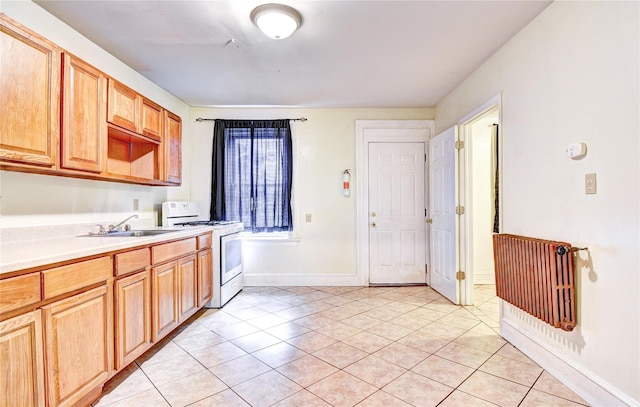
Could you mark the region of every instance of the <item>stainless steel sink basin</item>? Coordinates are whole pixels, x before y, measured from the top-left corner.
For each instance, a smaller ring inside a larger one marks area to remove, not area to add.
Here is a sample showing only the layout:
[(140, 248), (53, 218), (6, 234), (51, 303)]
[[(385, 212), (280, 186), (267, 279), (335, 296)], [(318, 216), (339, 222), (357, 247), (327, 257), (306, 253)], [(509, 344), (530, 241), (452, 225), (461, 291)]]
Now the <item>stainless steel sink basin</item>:
[(163, 234), (176, 232), (179, 230), (171, 230), (153, 229), (148, 230), (133, 230), (125, 231), (111, 232), (104, 234), (95, 234), (91, 233), (84, 236), (99, 237), (140, 237), (161, 235)]

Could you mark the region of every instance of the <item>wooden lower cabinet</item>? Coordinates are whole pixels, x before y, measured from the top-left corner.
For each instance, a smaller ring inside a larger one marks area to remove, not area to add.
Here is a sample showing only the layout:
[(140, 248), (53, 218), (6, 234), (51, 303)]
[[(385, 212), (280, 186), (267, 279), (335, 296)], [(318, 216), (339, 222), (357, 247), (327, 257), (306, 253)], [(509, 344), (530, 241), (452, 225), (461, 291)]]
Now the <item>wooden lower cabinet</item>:
[(152, 268), (151, 274), (152, 276), (152, 339), (155, 343), (179, 325), (178, 306), (178, 297), (177, 262), (171, 262), (166, 264)]
[[(5, 279), (0, 282), (0, 401), (0, 407), (28, 407), (86, 406), (97, 399), (105, 382), (123, 369), (195, 313), (213, 297), (211, 233), (199, 236), (116, 253), (74, 262)], [(21, 309), (25, 310), (23, 314), (12, 316)], [(155, 258), (157, 265), (150, 265)]]
[(50, 304), (43, 307), (45, 355), (47, 370), (47, 390), (49, 406), (70, 406), (78, 402), (104, 384), (112, 372), (113, 350), (112, 288), (110, 283)]
[(191, 255), (178, 260), (179, 305), (179, 321), (180, 323), (184, 321), (192, 315), (199, 309), (198, 304), (198, 286), (197, 263), (195, 255)]
[(44, 360), (43, 356), (41, 310), (37, 310), (0, 322), (0, 379), (2, 386), (0, 393), (0, 406), (19, 406), (23, 407), (40, 406), (45, 406)]
[(153, 310), (152, 327), (152, 339), (155, 343), (170, 332), (199, 309), (198, 302), (198, 283), (197, 262), (195, 253), (162, 265), (153, 267), (151, 272), (152, 278), (152, 306)]
[(213, 298), (213, 260), (212, 249), (208, 248), (197, 253), (198, 261), (198, 308), (202, 307)]
[(151, 281), (149, 269), (115, 281), (114, 286), (115, 318), (115, 336), (116, 346), (115, 369), (120, 370), (133, 361), (151, 346)]

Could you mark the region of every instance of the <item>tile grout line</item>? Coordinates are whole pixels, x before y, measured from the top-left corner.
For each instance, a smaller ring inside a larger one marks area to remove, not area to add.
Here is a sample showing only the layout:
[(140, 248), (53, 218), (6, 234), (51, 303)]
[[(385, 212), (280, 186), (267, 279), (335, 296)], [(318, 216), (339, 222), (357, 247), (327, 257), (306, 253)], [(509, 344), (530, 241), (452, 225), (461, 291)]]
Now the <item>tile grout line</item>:
[[(420, 308), (425, 308), (425, 305), (430, 304), (437, 301), (438, 300), (432, 300), (423, 305), (419, 306), (418, 306), (412, 310), (401, 313), (399, 316), (405, 315), (410, 312)], [(457, 310), (464, 309), (462, 306), (459, 306), (458, 309), (454, 311), (451, 311), (437, 319), (432, 321), (429, 322), (431, 323), (424, 325), (426, 326), (443, 318), (444, 318), (452, 313), (457, 311)], [(478, 323), (468, 330), (454, 338), (450, 340), (449, 340), (448, 344), (453, 342), (458, 338), (460, 337), (473, 328), (483, 322), (484, 321), (478, 320)], [(404, 336), (403, 337), (391, 342), (392, 343), (386, 346), (389, 346), (394, 343), (399, 343), (400, 340), (416, 332), (419, 332), (424, 326), (418, 329), (414, 329), (413, 332)], [(345, 369), (350, 366), (356, 363), (362, 359), (357, 359), (359, 360), (355, 361), (348, 365), (342, 368), (337, 367), (339, 366), (331, 365), (339, 369), (339, 371), (343, 371), (346, 374), (351, 374), (347, 372), (346, 373)], [(446, 400), (446, 398), (459, 388), (459, 387), (464, 381), (461, 384), (454, 388), (452, 388), (452, 391), (447, 394), (447, 395), (442, 401)], [(347, 319), (358, 315), (362, 315), (366, 313), (368, 311), (363, 311), (359, 313), (349, 317), (343, 319), (338, 321), (339, 322), (344, 321), (342, 320)], [(417, 366), (417, 364), (412, 367), (412, 368), (408, 369), (405, 368), (401, 366), (397, 365), (395, 366), (398, 366), (406, 370), (406, 372), (399, 376), (401, 376), (405, 374), (408, 372), (412, 372), (412, 371), (413, 367)], [(336, 343), (342, 343), (348, 346), (352, 346), (351, 345), (344, 343), (343, 340), (340, 340)], [(385, 386), (380, 387), (376, 387), (378, 391), (381, 390), (383, 390), (381, 389), (387, 385), (385, 383)], [(368, 332), (365, 328), (365, 331), (358, 327), (355, 327), (362, 330), (358, 333), (363, 332)], [(452, 387), (447, 385), (444, 383), (438, 382), (437, 380), (433, 380), (435, 381), (446, 386), (450, 387)], [(492, 354), (492, 356), (496, 354), (504, 345), (497, 350), (497, 351)], [(434, 353), (429, 353), (429, 356), (427, 356), (427, 358), (436, 354)], [(347, 339), (350, 337), (357, 335), (358, 334), (355, 334), (348, 337), (342, 339)], [(477, 371), (479, 371), (479, 367), (474, 370), (474, 374)], [(245, 320), (244, 322), (251, 324), (251, 322)], [(442, 349), (444, 346), (448, 346), (446, 345), (444, 345), (438, 349), (438, 350)], [(305, 390), (306, 388), (309, 392), (308, 387), (312, 385), (310, 385), (304, 388)], [(449, 362), (456, 363), (458, 362), (452, 361)], [(369, 356), (373, 355), (373, 353), (370, 353)], [(316, 330), (312, 330), (313, 332), (317, 332)], [(315, 351), (318, 351), (320, 350), (324, 348), (322, 348), (317, 350)], [(432, 380), (434, 379), (431, 379), (427, 377), (427, 379)], [(391, 363), (395, 365), (395, 363), (391, 362), (389, 363)], [(347, 321), (346, 324), (350, 325)], [(360, 379), (356, 377), (357, 379), (361, 380), (363, 379)], [(420, 374), (416, 372), (415, 372), (413, 373)], [(295, 323), (294, 321), (289, 321)], [(321, 396), (317, 395), (315, 395), (319, 397)], [(321, 301), (322, 301), (322, 299), (318, 300)], [(328, 345), (327, 347), (330, 346), (332, 345)], [(472, 374), (468, 376), (470, 377), (473, 373)], [(490, 327), (486, 326), (489, 328), (492, 328)], [(421, 363), (420, 361), (418, 364)], [(311, 354), (312, 356), (314, 355), (312, 354)], [(312, 315), (314, 314), (309, 314)], [(444, 338), (439, 338), (442, 339)]]
[[(423, 328), (431, 323), (435, 322), (451, 314), (452, 313), (464, 308), (460, 305), (457, 310), (453, 311), (451, 311), (437, 319), (432, 321), (424, 326), (418, 329), (413, 329), (415, 330), (411, 333), (406, 335), (401, 338), (397, 339), (387, 346), (389, 346), (394, 343), (399, 343), (400, 340), (414, 333), (418, 332)], [(425, 376), (422, 376), (430, 380), (434, 380), (436, 382), (444, 385), (453, 389), (447, 395), (441, 402), (451, 395), (454, 391), (458, 390), (460, 386), (464, 381), (461, 383), (456, 387), (452, 387), (446, 384), (430, 378)], [(342, 368), (338, 367), (339, 366), (331, 365), (333, 366), (346, 374), (348, 374), (354, 377), (359, 380), (363, 380), (361, 379), (356, 377), (345, 371), (346, 368), (352, 365), (365, 358), (367, 357), (363, 357), (362, 359), (359, 359), (346, 366)], [(421, 376), (419, 372), (413, 372), (413, 367), (417, 366), (417, 365), (422, 362), (419, 362), (411, 368), (407, 369), (402, 366), (396, 365), (394, 362), (386, 361), (406, 370), (407, 371), (397, 377), (400, 377), (408, 372), (412, 372)], [(456, 337), (450, 340), (449, 340), (448, 344), (453, 342), (458, 338), (463, 335), (470, 330), (482, 323), (484, 324), (484, 322), (478, 319), (478, 323), (463, 333), (462, 333)], [(408, 311), (404, 312), (398, 316), (404, 315), (419, 308), (425, 308), (424, 305), (430, 304), (437, 301), (438, 300), (432, 300), (421, 306), (417, 306), (415, 309)], [(342, 341), (353, 336), (358, 335), (356, 334), (350, 336), (337, 341), (339, 342), (336, 343), (342, 343), (348, 346), (352, 346)], [(346, 319), (350, 318), (354, 316), (361, 315), (365, 314), (368, 311), (364, 311), (350, 317), (344, 318), (345, 319), (338, 321), (340, 322)], [(496, 354), (501, 349), (506, 345), (506, 344), (502, 346), (492, 354), (492, 356)], [(379, 391), (383, 391), (382, 389), (389, 383), (388, 382), (385, 386), (379, 387), (376, 386), (378, 392)], [(362, 329), (358, 327), (354, 326), (355, 327), (362, 330), (358, 333), (365, 332), (369, 332), (365, 329)], [(437, 356), (434, 351), (434, 353), (430, 353), (427, 357), (433, 356)], [(304, 388), (305, 389), (309, 391), (311, 391), (307, 389), (313, 384), (310, 385)], [(448, 345), (444, 345), (441, 347), (437, 349), (439, 350), (443, 348), (443, 347)], [(373, 356), (374, 354), (370, 352), (368, 356)], [(479, 367), (474, 370), (474, 372), (479, 371)], [(450, 361), (450, 362), (459, 364), (460, 363), (454, 361)], [(488, 327), (486, 328), (492, 328), (487, 325), (486, 324), (484, 325)], [(363, 382), (373, 385), (372, 383), (369, 383), (365, 381)], [(250, 324), (252, 323), (248, 321), (247, 321), (244, 321)], [(316, 350), (318, 351), (322, 349), (324, 349), (323, 348)], [(347, 321), (346, 324), (350, 325)], [(316, 396), (320, 397), (321, 398), (320, 396), (316, 394)], [(322, 299), (318, 300), (322, 302)], [(296, 323), (293, 321), (289, 321), (294, 323)], [(318, 332), (314, 330), (313, 330), (313, 332)], [(473, 373), (468, 376), (470, 377)], [(445, 338), (441, 338), (439, 339), (443, 339)], [(331, 346), (333, 345), (329, 345), (327, 346)], [(445, 360), (449, 360), (447, 359), (445, 358)], [(484, 372), (482, 373), (486, 373), (488, 372)], [(495, 376), (493, 377), (497, 377), (499, 376)], [(314, 384), (316, 383), (318, 382), (314, 382)], [(313, 354), (309, 354), (312, 355), (313, 357)], [(330, 362), (326, 362), (329, 363), (330, 365)], [(319, 381), (322, 380), (321, 378)], [(369, 395), (367, 398), (370, 397)], [(411, 347), (410, 344), (409, 347)], [(467, 345), (462, 345), (465, 346)], [(474, 349), (476, 348), (471, 348)], [(465, 365), (460, 365), (463, 366)], [(503, 379), (505, 378), (500, 378)], [(504, 379), (507, 380), (509, 379)], [(476, 397), (478, 396), (473, 396)]]
[[(236, 307), (229, 307), (211, 312), (204, 310), (191, 317), (183, 329), (170, 336), (168, 342), (172, 342), (213, 376), (225, 385), (225, 389), (191, 403), (196, 403), (228, 389), (246, 403), (251, 404), (207, 367), (188, 350), (175, 341), (179, 334), (195, 323), (209, 332), (220, 337), (224, 341), (212, 346), (227, 343), (237, 346), (233, 341), (252, 334), (243, 334), (235, 338), (228, 339), (202, 323), (201, 319), (221, 313), (237, 320), (230, 325), (245, 323), (256, 329), (255, 333), (263, 333), (274, 337), (278, 342), (248, 352), (244, 347), (239, 347), (245, 354), (215, 365), (223, 365), (246, 355), (252, 357), (268, 366), (269, 370), (263, 373), (275, 372), (301, 389), (273, 403), (276, 404), (303, 391), (309, 392), (325, 402), (331, 404), (320, 395), (312, 392), (309, 388), (335, 374), (341, 372), (373, 387), (376, 390), (357, 403), (361, 403), (381, 391), (391, 397), (398, 398), (393, 394), (382, 390), (391, 383), (410, 372), (452, 389), (437, 404), (441, 404), (457, 391), (493, 403), (481, 397), (464, 392), (459, 388), (478, 372), (528, 388), (519, 404), (524, 401), (545, 371), (544, 368), (530, 387), (524, 384), (480, 370), (492, 357), (498, 356), (512, 361), (521, 362), (521, 360), (497, 354), (508, 344), (512, 345), (507, 341), (494, 351), (460, 383), (454, 387), (413, 370), (421, 363), (434, 356), (455, 364), (469, 368), (468, 366), (435, 354), (451, 344), (489, 353), (484, 348), (471, 346), (456, 341), (480, 325), (495, 333), (495, 329), (481, 318), (492, 319), (486, 312), (478, 307), (489, 304), (495, 296), (473, 306), (473, 312), (464, 306), (458, 306), (449, 303), (427, 286), (423, 286), (426, 290), (411, 290), (408, 294), (401, 293), (402, 287), (391, 287), (375, 296), (371, 294), (372, 289), (355, 287), (350, 290), (338, 291), (307, 287), (284, 287), (270, 287), (266, 290), (245, 290), (247, 298), (237, 297)], [(305, 386), (280, 372), (279, 368), (307, 356), (314, 357), (338, 370)], [(381, 386), (369, 382), (344, 370), (371, 356), (378, 358), (404, 370), (400, 374)], [(395, 344), (405, 346), (428, 355), (408, 368), (375, 355), (379, 351)], [(421, 330), (437, 322), (448, 325), (444, 319), (464, 309), (469, 316), (459, 315), (452, 316), (475, 323), (470, 327), (456, 327), (463, 332), (451, 338), (445, 338)], [(314, 354), (337, 344), (351, 347), (366, 355), (342, 367), (338, 366)], [(303, 355), (274, 367), (254, 354), (279, 344), (286, 344), (303, 353)], [(310, 333), (325, 336), (335, 342), (307, 352), (288, 341)], [(433, 351), (426, 351), (400, 341), (414, 334), (422, 334), (447, 342)], [(366, 350), (357, 345), (352, 345), (344, 341), (364, 333), (389, 341), (389, 343), (372, 351)], [(340, 318), (324, 317), (331, 321), (322, 324), (302, 325), (294, 321), (315, 316), (323, 317), (322, 313), (351, 306), (348, 315)], [(420, 326), (397, 325), (392, 321), (418, 310), (436, 313), (433, 320), (417, 316)], [(370, 331), (372, 329), (383, 324), (389, 324), (411, 331), (397, 339), (389, 338)], [(335, 324), (342, 324), (358, 331), (339, 338), (322, 334), (322, 327)], [(293, 324), (306, 331), (283, 339), (266, 331), (287, 324)], [(368, 315), (372, 311), (383, 308), (397, 303), (398, 314), (390, 318)], [(349, 319), (362, 316), (376, 320), (376, 325), (357, 324)], [(258, 320), (275, 316), (285, 322), (274, 325), (259, 324)], [(137, 367), (167, 403), (171, 405), (143, 369), (137, 360)], [(305, 307), (300, 316), (293, 313), (287, 316), (277, 315), (284, 311)], [(263, 308), (276, 302), (282, 302), (272, 310)], [(445, 307), (446, 311), (439, 307), (427, 307), (431, 305), (450, 305), (455, 308)], [(235, 384), (237, 386), (254, 379), (258, 375)], [(270, 295), (274, 295), (275, 299), (266, 300)], [(561, 397), (554, 394), (542, 392), (555, 397)], [(428, 297), (422, 297), (428, 293)]]
[[(432, 323), (438, 321), (443, 318), (444, 318), (452, 313), (464, 308), (462, 306), (458, 306), (458, 307), (455, 311), (451, 311), (440, 317), (435, 320), (429, 322), (429, 323), (422, 327), (418, 329), (414, 329), (412, 333), (406, 335), (396, 340), (393, 340), (388, 346), (395, 343), (399, 343), (400, 340), (414, 333), (418, 332), (423, 328)], [(444, 345), (437, 350), (439, 350), (453, 342), (460, 337), (466, 333), (470, 330), (482, 323), (484, 324), (484, 322), (480, 320), (476, 320), (477, 322), (475, 325), (459, 335), (452, 339), (447, 343), (447, 345)], [(406, 370), (407, 371), (397, 377), (400, 377), (408, 372), (412, 372), (418, 374), (423, 377), (425, 377), (430, 380), (433, 380), (433, 379), (423, 376), (416, 372), (412, 371), (413, 367), (417, 366), (417, 365), (422, 362), (419, 362), (412, 367), (408, 369), (389, 361), (386, 361)], [(433, 303), (439, 301), (436, 299), (428, 302), (413, 309), (409, 311), (404, 312), (398, 315), (399, 316), (405, 315), (410, 312), (420, 308), (425, 308), (425, 305)], [(359, 359), (342, 368), (338, 367), (339, 366), (331, 365), (333, 366), (346, 374), (348, 374), (351, 376), (355, 377), (348, 372), (345, 371), (346, 368), (356, 363), (362, 359)], [(458, 386), (454, 388), (452, 386), (452, 391), (447, 394), (447, 395), (442, 401), (446, 400), (446, 398), (450, 396), (454, 391), (458, 390), (459, 386), (465, 381), (461, 382)], [(369, 311), (363, 311), (359, 313), (358, 313), (346, 318), (340, 320), (336, 322), (339, 322), (344, 323), (343, 320), (359, 315), (362, 315)], [(357, 333), (355, 334), (337, 341), (336, 343), (342, 343), (348, 346), (352, 346), (348, 344), (343, 342), (344, 339), (348, 339), (350, 337), (357, 335)], [(379, 387), (376, 386), (377, 391), (383, 391), (382, 389), (389, 383), (388, 382), (385, 386)], [(362, 330), (358, 333), (363, 332), (369, 332), (365, 329), (362, 329), (358, 327), (354, 326), (354, 327)], [(427, 356), (427, 358), (431, 356), (438, 356), (434, 354), (436, 353), (429, 353), (428, 351), (429, 356)], [(492, 354), (492, 356), (496, 354), (504, 345)], [(439, 382), (436, 380), (434, 380), (436, 382), (442, 384), (446, 386), (451, 387), (444, 383)], [(311, 391), (307, 389), (312, 385), (312, 384), (304, 388), (306, 390), (311, 392)], [(244, 319), (244, 322), (251, 324), (252, 323)], [(474, 370), (474, 373), (479, 370), (479, 367)], [(460, 363), (453, 361), (449, 361), (453, 363), (459, 364)], [(391, 302), (398, 302), (397, 298), (395, 301), (392, 300)], [(295, 323), (294, 320), (290, 320), (289, 322)], [(315, 330), (311, 330), (313, 332), (320, 333)], [(320, 350), (325, 348), (324, 346), (323, 348), (316, 350), (316, 352)], [(321, 398), (320, 396), (312, 392), (316, 396)], [(371, 353), (367, 356), (371, 356), (374, 354), (372, 353)], [(345, 323), (349, 325), (352, 326), (354, 325), (351, 325), (347, 322)], [(372, 385), (372, 384), (365, 381), (364, 382), (369, 384)], [(308, 354), (313, 356), (312, 352)], [(322, 299), (317, 300), (322, 302)], [(488, 328), (492, 328), (490, 327), (485, 324)], [(327, 363), (331, 364), (332, 363), (324, 361)], [(325, 347), (332, 346), (333, 345), (329, 345)], [(408, 346), (414, 349), (416, 349), (410, 346)], [(356, 301), (351, 301), (354, 302), (359, 300), (354, 300)], [(470, 377), (473, 373), (468, 376)], [(363, 380), (361, 379), (360, 379), (356, 377), (359, 380)], [(318, 382), (314, 382), (313, 384), (317, 383)], [(310, 314), (308, 315), (312, 315), (314, 314)], [(443, 339), (445, 338), (441, 338), (439, 339)], [(445, 358), (445, 360), (449, 360), (447, 359)], [(370, 397), (369, 395), (367, 398)], [(322, 399), (325, 401), (327, 400)], [(319, 381), (323, 379), (318, 380)], [(279, 402), (283, 400), (278, 401)], [(300, 317), (303, 318), (305, 317)], [(467, 345), (462, 345), (465, 346)], [(474, 349), (476, 348), (471, 348)], [(460, 365), (463, 366), (465, 365)], [(482, 372), (485, 373), (487, 372)], [(473, 396), (476, 397), (478, 396)]]

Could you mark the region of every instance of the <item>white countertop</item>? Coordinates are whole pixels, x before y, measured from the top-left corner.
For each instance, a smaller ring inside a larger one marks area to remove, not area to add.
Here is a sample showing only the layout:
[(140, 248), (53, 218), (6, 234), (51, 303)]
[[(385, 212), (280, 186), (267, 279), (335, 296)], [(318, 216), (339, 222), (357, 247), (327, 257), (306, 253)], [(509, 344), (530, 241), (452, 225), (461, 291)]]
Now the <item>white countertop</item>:
[(198, 226), (186, 228), (155, 228), (159, 229), (168, 229), (175, 230), (175, 232), (162, 234), (154, 236), (132, 237), (110, 237), (68, 236), (38, 240), (34, 239), (26, 239), (22, 241), (11, 241), (6, 244), (0, 241), (0, 274), (8, 273), (15, 271), (98, 254), (152, 244), (194, 236), (213, 230), (212, 226)]

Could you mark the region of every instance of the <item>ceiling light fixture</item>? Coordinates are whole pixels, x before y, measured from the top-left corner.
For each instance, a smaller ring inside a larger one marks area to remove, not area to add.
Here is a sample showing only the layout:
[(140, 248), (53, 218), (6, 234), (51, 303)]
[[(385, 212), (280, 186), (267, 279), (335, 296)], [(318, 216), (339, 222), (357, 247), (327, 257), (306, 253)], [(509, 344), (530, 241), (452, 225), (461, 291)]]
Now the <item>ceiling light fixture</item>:
[(251, 19), (254, 23), (266, 35), (274, 39), (283, 39), (288, 37), (302, 25), (302, 18), (299, 12), (293, 8), (282, 4), (265, 4), (255, 8), (251, 13)]

